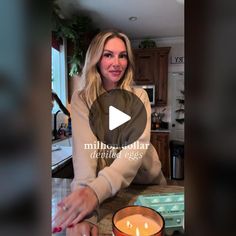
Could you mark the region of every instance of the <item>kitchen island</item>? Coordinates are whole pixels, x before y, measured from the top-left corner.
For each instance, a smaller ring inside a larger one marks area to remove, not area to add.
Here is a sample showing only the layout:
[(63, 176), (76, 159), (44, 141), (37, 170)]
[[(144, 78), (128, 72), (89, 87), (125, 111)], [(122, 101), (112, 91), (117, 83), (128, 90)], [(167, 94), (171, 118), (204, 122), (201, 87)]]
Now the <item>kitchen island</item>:
[[(138, 195), (149, 194), (181, 192), (185, 191), (183, 186), (171, 185), (171, 181), (168, 181), (168, 185), (163, 186), (157, 185), (131, 185), (127, 188), (122, 190), (115, 196), (105, 201), (100, 207), (100, 220), (98, 225), (99, 227), (99, 236), (112, 236), (112, 217), (115, 211), (119, 210), (118, 209), (128, 205), (132, 205), (136, 199)], [(55, 215), (57, 203), (63, 198), (70, 193), (70, 184), (72, 180), (70, 179), (52, 178), (52, 217)], [(64, 232), (62, 232), (56, 235), (63, 236), (67, 234)], [(182, 234), (177, 234), (180, 235)]]

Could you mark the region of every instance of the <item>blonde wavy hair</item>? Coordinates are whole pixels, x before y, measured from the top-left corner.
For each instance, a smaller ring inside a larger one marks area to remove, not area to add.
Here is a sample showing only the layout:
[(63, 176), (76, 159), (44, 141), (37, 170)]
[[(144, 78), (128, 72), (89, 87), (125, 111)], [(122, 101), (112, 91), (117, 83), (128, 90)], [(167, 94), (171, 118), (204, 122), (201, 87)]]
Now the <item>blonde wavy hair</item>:
[(125, 44), (127, 52), (128, 58), (128, 64), (125, 72), (122, 78), (118, 84), (118, 88), (122, 89), (131, 90), (130, 86), (133, 84), (134, 66), (134, 62), (132, 50), (130, 41), (128, 37), (124, 33), (112, 30), (107, 31), (103, 31), (96, 35), (90, 44), (86, 54), (85, 62), (80, 79), (79, 89), (79, 93), (85, 101), (89, 107), (92, 105), (93, 101), (95, 101), (98, 96), (104, 91), (102, 85), (102, 81), (100, 73), (98, 69), (98, 64), (101, 58), (103, 51), (105, 45), (108, 40), (114, 38), (120, 38)]

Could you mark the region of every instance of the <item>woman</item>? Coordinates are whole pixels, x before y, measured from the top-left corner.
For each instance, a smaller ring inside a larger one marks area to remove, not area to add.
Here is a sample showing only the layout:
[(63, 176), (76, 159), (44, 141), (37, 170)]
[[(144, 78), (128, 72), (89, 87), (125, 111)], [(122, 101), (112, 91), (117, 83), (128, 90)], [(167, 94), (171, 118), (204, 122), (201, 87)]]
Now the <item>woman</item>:
[(98, 34), (92, 41), (86, 55), (85, 65), (81, 77), (82, 85), (81, 89), (73, 94), (72, 101), (73, 155), (74, 179), (72, 183), (72, 193), (64, 199), (59, 205), (59, 209), (56, 215), (55, 220), (57, 228), (54, 231), (59, 231), (67, 227), (69, 235), (98, 235), (98, 230), (96, 224), (98, 206), (106, 199), (113, 196), (122, 188), (129, 186), (131, 182), (142, 183), (146, 183), (165, 184), (166, 182), (161, 170), (161, 165), (157, 153), (152, 145), (148, 145), (148, 149), (144, 150), (138, 150), (143, 158), (135, 158), (129, 161), (123, 157), (128, 150), (118, 150), (119, 158), (110, 159), (100, 158), (91, 158), (91, 150), (83, 148), (85, 143), (94, 143), (97, 139), (90, 129), (89, 122), (89, 109), (98, 96), (106, 92), (117, 88), (127, 90), (132, 92), (140, 98), (146, 108), (147, 116), (147, 122), (145, 130), (138, 140), (143, 143), (150, 143), (150, 122), (151, 109), (148, 97), (145, 91), (141, 89), (132, 88), (134, 68), (133, 58), (130, 41), (126, 35), (120, 32), (114, 31), (106, 31)]

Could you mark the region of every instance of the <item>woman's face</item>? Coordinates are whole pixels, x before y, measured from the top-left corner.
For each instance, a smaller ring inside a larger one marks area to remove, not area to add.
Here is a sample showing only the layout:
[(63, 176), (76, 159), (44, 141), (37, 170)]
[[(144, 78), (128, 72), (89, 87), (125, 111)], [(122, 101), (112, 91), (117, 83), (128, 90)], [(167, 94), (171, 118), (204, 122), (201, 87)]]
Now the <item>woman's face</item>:
[(115, 88), (120, 79), (122, 78), (126, 70), (128, 63), (128, 56), (125, 44), (120, 38), (113, 38), (108, 40), (104, 46), (103, 52), (100, 60), (98, 65), (101, 73), (103, 85), (106, 90), (109, 90)]

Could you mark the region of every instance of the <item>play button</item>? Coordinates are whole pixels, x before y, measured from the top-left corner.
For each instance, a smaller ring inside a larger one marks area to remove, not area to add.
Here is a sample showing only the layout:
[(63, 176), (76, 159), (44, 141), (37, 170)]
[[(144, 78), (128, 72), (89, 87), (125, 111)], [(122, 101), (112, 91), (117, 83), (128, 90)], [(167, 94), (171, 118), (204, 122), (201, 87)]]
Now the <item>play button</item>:
[(130, 116), (119, 110), (112, 106), (109, 106), (109, 129), (110, 131), (116, 128), (130, 120), (131, 118)]
[(146, 127), (147, 119), (147, 114), (146, 109), (141, 99), (144, 98), (143, 93), (144, 91), (140, 90), (135, 93), (120, 89), (114, 89), (99, 96), (93, 103), (89, 111), (89, 122), (91, 130), (98, 140), (107, 145), (119, 148), (126, 146), (133, 143), (138, 140), (143, 133)]

